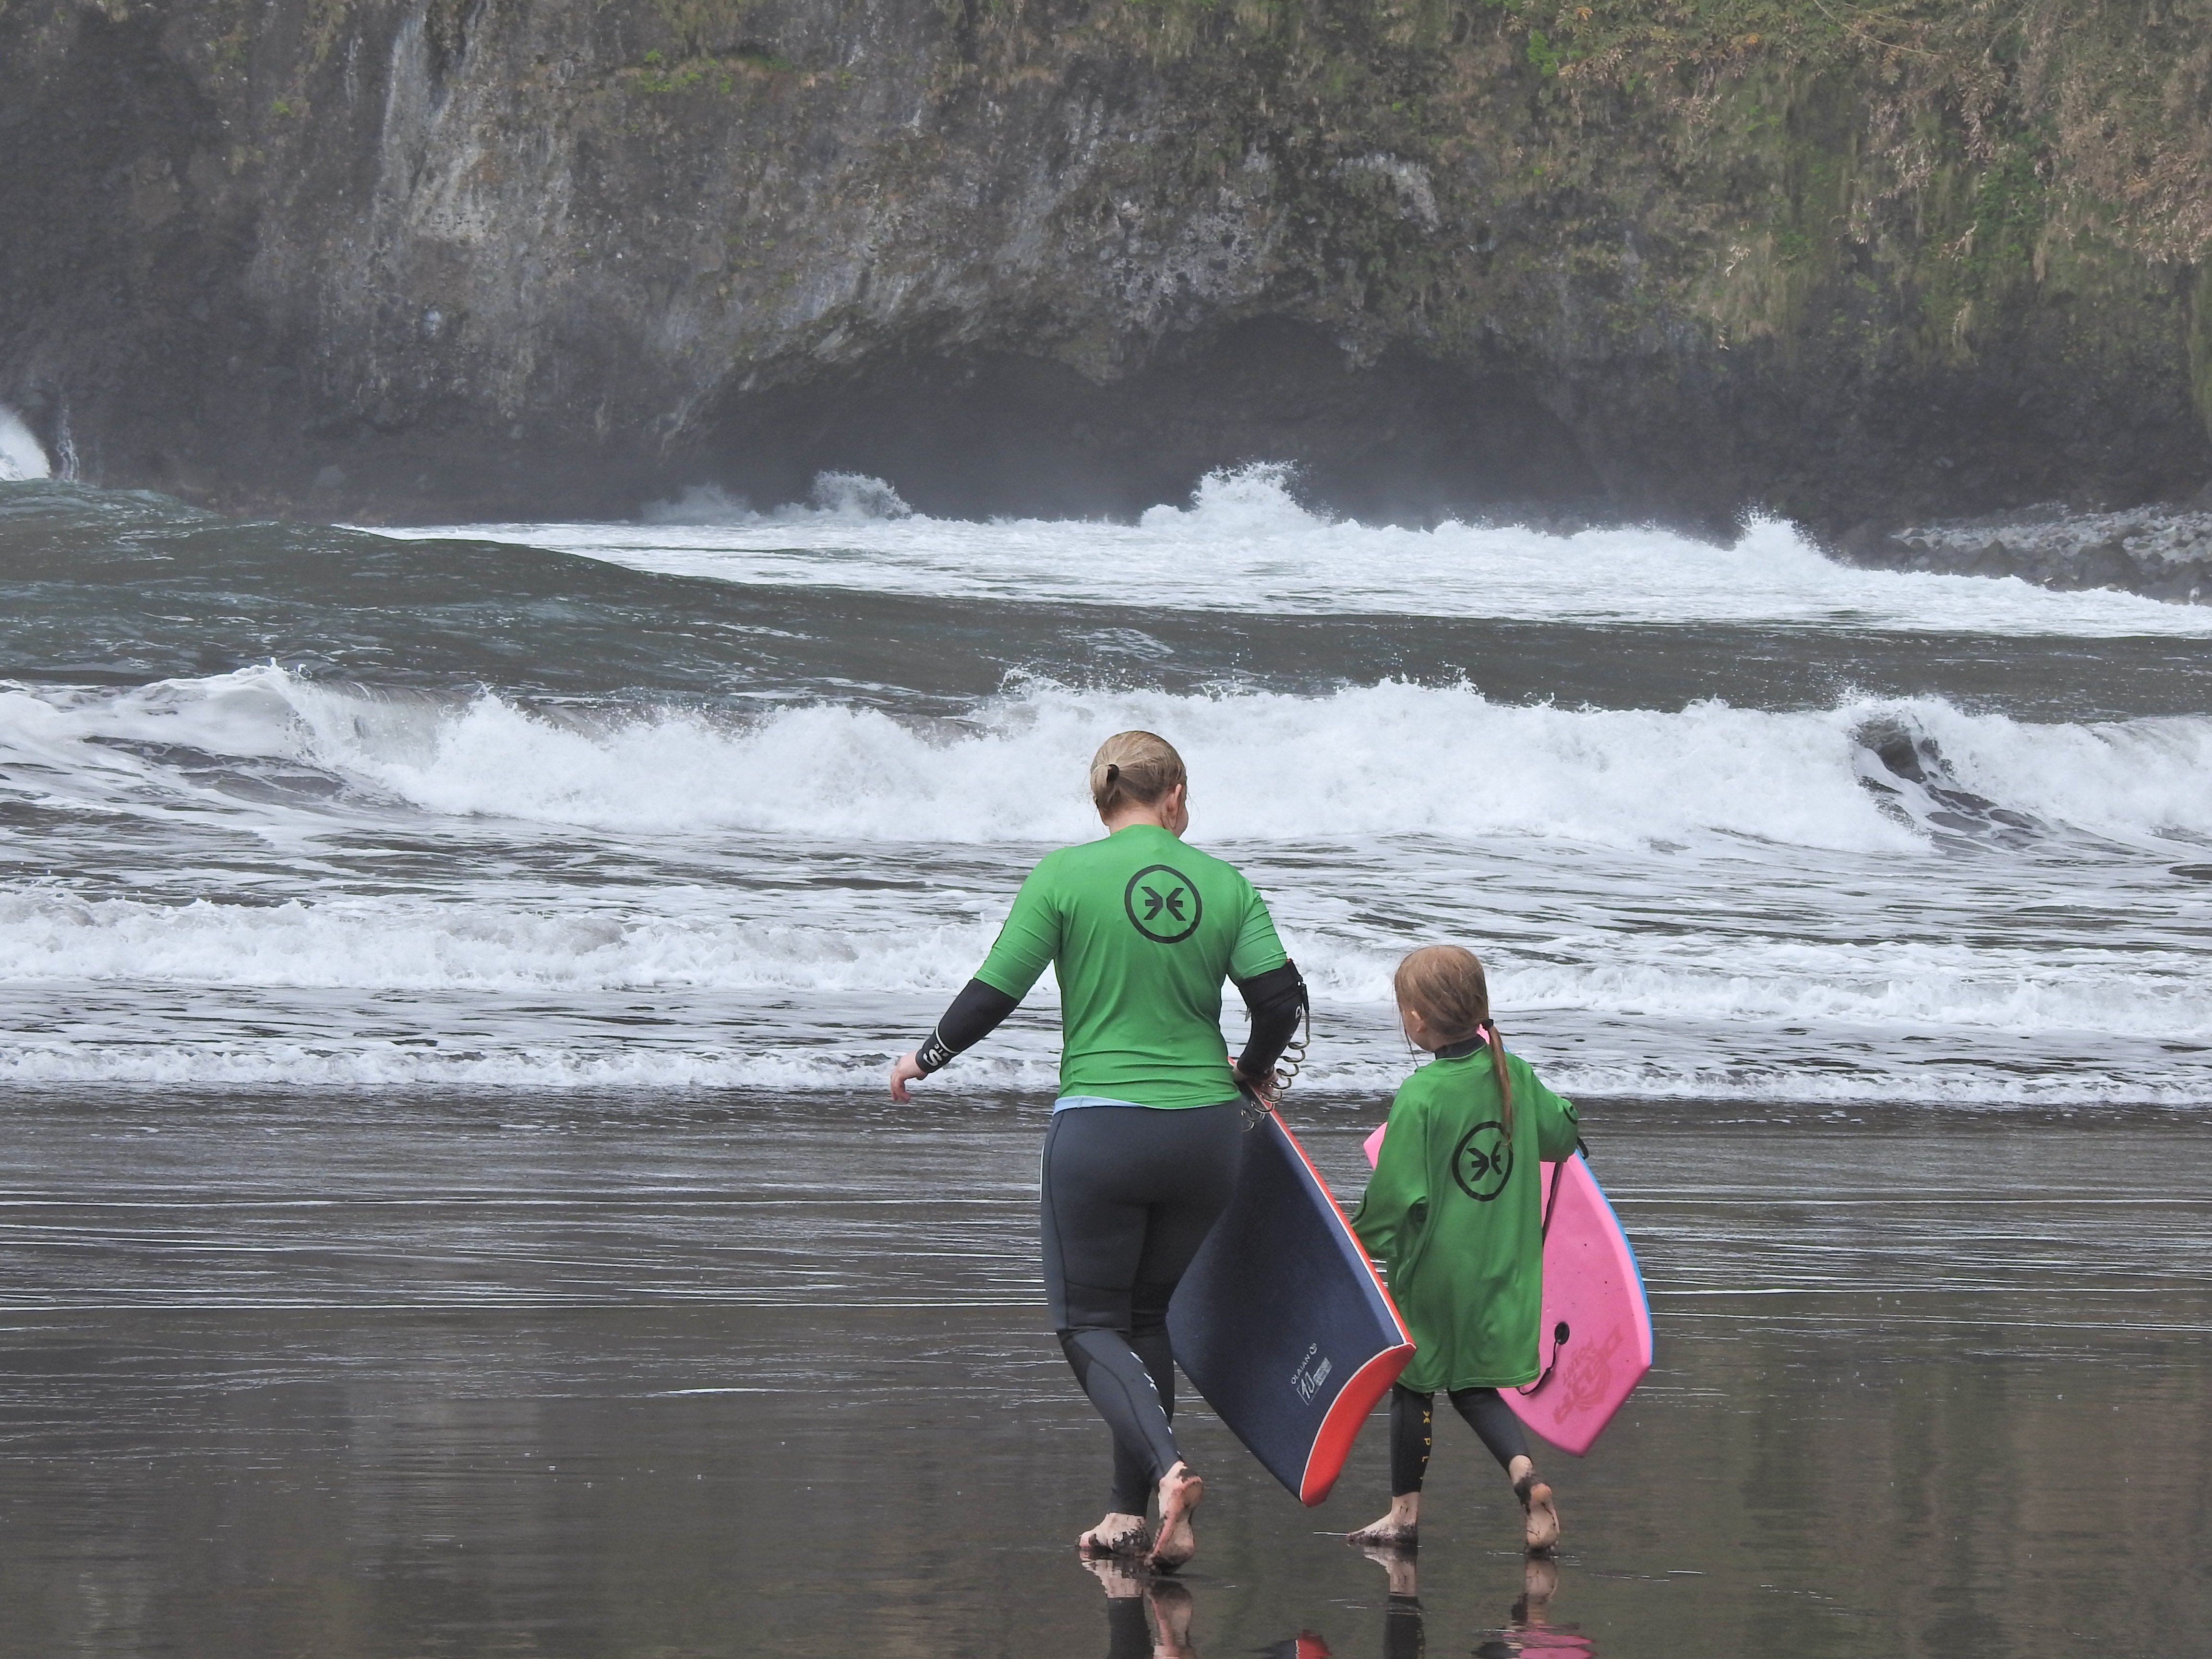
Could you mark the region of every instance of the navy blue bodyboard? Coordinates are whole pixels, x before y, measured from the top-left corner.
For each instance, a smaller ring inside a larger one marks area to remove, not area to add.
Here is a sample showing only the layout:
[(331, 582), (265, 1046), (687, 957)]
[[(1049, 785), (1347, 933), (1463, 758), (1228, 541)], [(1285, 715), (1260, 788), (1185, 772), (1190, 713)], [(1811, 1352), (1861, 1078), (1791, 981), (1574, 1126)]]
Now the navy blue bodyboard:
[(1413, 1344), (1387, 1292), (1304, 1149), (1273, 1112), (1244, 1135), (1238, 1189), (1185, 1274), (1169, 1309), (1168, 1325), (1177, 1363), (1201, 1395), (1255, 1456), (1304, 1504), (1318, 1504), (1328, 1493), (1366, 1416), (1413, 1356)]

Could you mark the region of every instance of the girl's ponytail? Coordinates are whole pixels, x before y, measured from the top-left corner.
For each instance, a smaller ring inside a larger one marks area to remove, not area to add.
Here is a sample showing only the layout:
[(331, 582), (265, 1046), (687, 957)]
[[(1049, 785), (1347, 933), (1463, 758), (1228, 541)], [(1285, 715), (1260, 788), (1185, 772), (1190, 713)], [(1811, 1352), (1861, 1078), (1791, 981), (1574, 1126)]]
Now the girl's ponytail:
[(1510, 1079), (1501, 1036), (1493, 1024), (1486, 1027), (1492, 1072), (1499, 1093), (1501, 1103), (1501, 1115), (1506, 1142), (1510, 1146), (1514, 1126), (1514, 1119)]
[(1486, 978), (1480, 961), (1472, 952), (1456, 945), (1435, 945), (1419, 948), (1401, 960), (1393, 981), (1398, 1003), (1418, 1012), (1446, 1047), (1474, 1038), (1485, 1038), (1489, 1045), (1492, 1073), (1499, 1091), (1501, 1121), (1510, 1145), (1514, 1122), (1510, 1078), (1500, 1036), (1491, 1023)]

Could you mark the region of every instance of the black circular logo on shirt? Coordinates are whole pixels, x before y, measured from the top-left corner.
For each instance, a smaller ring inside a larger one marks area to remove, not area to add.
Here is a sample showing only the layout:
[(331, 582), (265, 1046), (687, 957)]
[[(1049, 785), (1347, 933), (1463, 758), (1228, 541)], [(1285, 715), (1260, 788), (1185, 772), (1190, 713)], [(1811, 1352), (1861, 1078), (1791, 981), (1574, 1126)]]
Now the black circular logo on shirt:
[(1503, 1191), (1510, 1175), (1513, 1159), (1511, 1146), (1503, 1122), (1494, 1120), (1478, 1123), (1462, 1138), (1453, 1154), (1452, 1172), (1455, 1181), (1468, 1196), (1484, 1203), (1495, 1199)]
[(1176, 944), (1190, 937), (1199, 926), (1202, 907), (1196, 888), (1180, 872), (1165, 864), (1155, 864), (1137, 871), (1125, 890), (1125, 910), (1135, 928), (1148, 939), (1163, 944)]

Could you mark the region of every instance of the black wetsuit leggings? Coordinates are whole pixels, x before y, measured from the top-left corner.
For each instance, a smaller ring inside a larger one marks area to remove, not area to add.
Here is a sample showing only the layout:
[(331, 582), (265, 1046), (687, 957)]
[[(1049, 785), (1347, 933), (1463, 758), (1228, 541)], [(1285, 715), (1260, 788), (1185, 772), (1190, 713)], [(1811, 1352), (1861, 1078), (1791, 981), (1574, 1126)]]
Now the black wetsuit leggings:
[[(1390, 1455), (1392, 1494), (1397, 1497), (1421, 1491), (1432, 1444), (1433, 1396), (1394, 1385), (1392, 1395)], [(1523, 1427), (1494, 1388), (1471, 1388), (1449, 1390), (1449, 1401), (1503, 1468), (1509, 1468), (1513, 1457), (1529, 1455)]]
[(1073, 1108), (1054, 1115), (1042, 1153), (1041, 1218), (1045, 1281), (1054, 1327), (1076, 1377), (1114, 1433), (1114, 1512), (1142, 1515), (1157, 1480), (1180, 1460), (1171, 1427), (1174, 1403), (1173, 1358), (1165, 1324), (1169, 1302), (1185, 1270), (1234, 1192), (1241, 1153), (1242, 1106), (1234, 1103), (1187, 1109), (1106, 1107)]

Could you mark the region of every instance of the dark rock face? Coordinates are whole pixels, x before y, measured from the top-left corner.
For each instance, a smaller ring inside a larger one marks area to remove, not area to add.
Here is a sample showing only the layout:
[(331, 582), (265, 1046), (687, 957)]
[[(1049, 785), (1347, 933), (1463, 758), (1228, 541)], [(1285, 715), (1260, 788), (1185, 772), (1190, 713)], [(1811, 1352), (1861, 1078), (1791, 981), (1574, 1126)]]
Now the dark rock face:
[(1371, 519), (1462, 514), (1647, 518), (1721, 532), (1753, 506), (1793, 514), (1827, 532), (2051, 499), (2118, 506), (2187, 494), (2212, 473), (2192, 365), (2195, 280), (2045, 214), (2032, 249), (1989, 210), (1955, 123), (1885, 152), (1869, 85), (1769, 65), (1675, 98), (1599, 88), (1569, 97), (1491, 7), (1316, 0), (1302, 8), (1078, 0), (16, 0), (0, 13), (0, 398), (98, 482), (156, 486), (224, 507), (386, 518), (623, 513), (688, 483), (790, 500), (823, 468), (881, 474), (925, 511), (1125, 513), (1180, 495), (1208, 468), (1259, 459), (1295, 462), (1315, 500)]
[(1394, 349), (1367, 368), (1347, 368), (1341, 349), (1317, 328), (1265, 319), (1222, 329), (1103, 385), (1066, 366), (1006, 353), (874, 364), (855, 375), (731, 397), (702, 417), (702, 453), (720, 459), (717, 477), (761, 501), (798, 500), (820, 471), (858, 471), (890, 477), (916, 510), (954, 514), (982, 503), (998, 512), (1128, 516), (1187, 495), (1195, 479), (1214, 468), (1290, 458), (1300, 463), (1303, 492), (1358, 517), (1435, 519), (1477, 501), (1528, 518), (1605, 500), (1602, 487), (1570, 431), (1524, 384), (1505, 375), (1464, 375), (1411, 351)]

